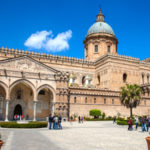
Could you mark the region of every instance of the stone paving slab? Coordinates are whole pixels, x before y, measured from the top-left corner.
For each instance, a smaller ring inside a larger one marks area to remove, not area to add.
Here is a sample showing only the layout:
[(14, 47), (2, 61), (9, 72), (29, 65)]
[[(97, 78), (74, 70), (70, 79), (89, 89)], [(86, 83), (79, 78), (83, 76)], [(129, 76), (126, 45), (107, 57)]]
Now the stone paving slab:
[(108, 121), (99, 121), (97, 122), (85, 122), (82, 124), (75, 122), (71, 124), (68, 122), (63, 123), (63, 130), (48, 130), (47, 128), (37, 129), (0, 129), (0, 132), (4, 138), (5, 142), (5, 144), (2, 150), (147, 150), (147, 144), (145, 140), (145, 137), (149, 135), (147, 132), (142, 133), (140, 128), (136, 131), (129, 131), (127, 130), (127, 126), (121, 126), (113, 125), (112, 122)]
[(2, 150), (64, 150), (58, 147), (57, 144), (56, 144), (52, 142), (46, 137), (40, 133), (38, 129), (8, 129), (10, 133), (7, 139), (6, 141), (5, 139), (5, 144)]
[(60, 147), (65, 148), (65, 150), (147, 150), (147, 144), (145, 140), (145, 137), (149, 135), (146, 131), (145, 133), (140, 132), (140, 127), (138, 131), (129, 131), (127, 130), (127, 126), (121, 126), (113, 125), (112, 122), (84, 122), (83, 124), (73, 123), (73, 125), (67, 124), (65, 124), (65, 128), (63, 130), (57, 131), (53, 130), (48, 132), (46, 131), (41, 131), (41, 133), (54, 142), (59, 143)]

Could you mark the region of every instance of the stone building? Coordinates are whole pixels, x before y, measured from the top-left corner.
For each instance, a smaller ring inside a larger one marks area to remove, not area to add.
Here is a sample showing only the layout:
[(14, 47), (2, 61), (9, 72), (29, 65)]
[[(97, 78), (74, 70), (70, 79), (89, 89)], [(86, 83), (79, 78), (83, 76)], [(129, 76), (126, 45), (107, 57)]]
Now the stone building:
[(117, 55), (117, 47), (118, 41), (111, 26), (106, 23), (100, 9), (96, 22), (89, 28), (84, 41), (83, 41), (85, 49), (85, 59), (80, 59), (39, 53), (21, 50), (11, 49), (1, 47), (0, 50), (0, 119), (13, 120), (14, 114), (24, 115), (26, 119), (31, 119), (36, 120), (45, 119), (50, 113), (54, 114), (55, 113), (60, 114), (65, 117), (72, 115), (78, 115), (89, 116), (89, 110), (96, 108), (101, 110), (106, 113), (107, 116), (112, 116), (119, 113), (123, 116), (128, 116), (130, 111), (123, 106), (121, 106), (119, 98), (120, 87), (125, 85), (127, 83), (135, 83), (140, 85), (143, 89), (143, 98), (140, 106), (133, 110), (133, 113), (139, 115), (150, 115), (150, 96), (149, 92), (150, 84), (150, 59), (142, 60), (132, 57)]

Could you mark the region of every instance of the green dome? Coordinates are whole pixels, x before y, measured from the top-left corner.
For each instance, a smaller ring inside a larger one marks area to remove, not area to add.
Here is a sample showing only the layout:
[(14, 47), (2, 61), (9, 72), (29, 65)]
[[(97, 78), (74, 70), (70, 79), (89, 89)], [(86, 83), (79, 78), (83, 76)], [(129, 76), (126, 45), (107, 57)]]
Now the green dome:
[(115, 35), (113, 29), (112, 30), (111, 26), (104, 22), (97, 22), (95, 23), (90, 27), (88, 31), (87, 36), (92, 34), (101, 33), (105, 33), (113, 35)]

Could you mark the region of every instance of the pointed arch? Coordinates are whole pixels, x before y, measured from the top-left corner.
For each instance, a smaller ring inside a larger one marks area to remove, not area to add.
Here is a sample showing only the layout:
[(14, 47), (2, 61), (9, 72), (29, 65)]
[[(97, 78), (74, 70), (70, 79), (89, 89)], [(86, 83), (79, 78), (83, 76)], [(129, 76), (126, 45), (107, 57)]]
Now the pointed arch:
[(47, 84), (46, 84), (39, 86), (36, 91), (36, 96), (37, 98), (39, 91), (40, 93), (40, 90), (47, 88), (48, 89), (52, 92), (53, 98), (53, 102), (55, 102), (55, 97), (56, 99), (55, 94), (55, 89), (51, 86)]
[(5, 93), (5, 97), (6, 95), (5, 99), (9, 99), (9, 90), (8, 92), (9, 89), (6, 83), (5, 83), (1, 81), (0, 82), (0, 86), (4, 89)]
[(25, 79), (19, 79), (21, 80), (17, 80), (15, 81), (11, 84), (9, 90), (10, 88), (10, 94), (12, 90), (17, 84), (22, 83), (28, 86), (32, 89), (34, 100), (36, 99), (36, 95), (35, 90), (36, 92), (34, 84), (30, 81)]

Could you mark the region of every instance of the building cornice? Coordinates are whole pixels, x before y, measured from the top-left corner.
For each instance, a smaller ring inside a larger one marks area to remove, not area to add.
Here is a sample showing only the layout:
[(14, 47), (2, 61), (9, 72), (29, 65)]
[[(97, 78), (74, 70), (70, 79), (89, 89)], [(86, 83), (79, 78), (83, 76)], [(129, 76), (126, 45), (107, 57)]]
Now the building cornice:
[(117, 38), (113, 35), (104, 33), (99, 33), (95, 34), (96, 33), (89, 35), (84, 39), (86, 40), (83, 40), (84, 45), (85, 44), (90, 40), (92, 39), (93, 40), (102, 39), (100, 38), (110, 39), (116, 41), (118, 44), (118, 42)]

